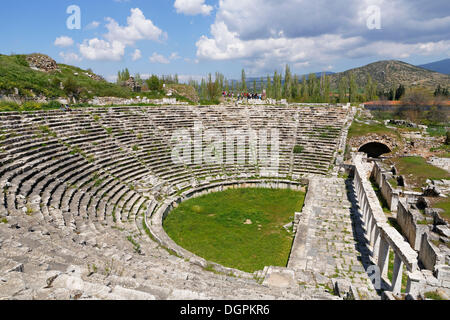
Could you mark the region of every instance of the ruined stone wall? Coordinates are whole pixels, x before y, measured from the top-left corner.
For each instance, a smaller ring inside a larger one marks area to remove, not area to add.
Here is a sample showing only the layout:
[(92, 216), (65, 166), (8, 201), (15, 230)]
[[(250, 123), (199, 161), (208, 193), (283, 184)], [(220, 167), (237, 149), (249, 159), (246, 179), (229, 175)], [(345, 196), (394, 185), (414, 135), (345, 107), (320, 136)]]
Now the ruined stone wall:
[(401, 199), (398, 203), (397, 217), (397, 221), (401, 228), (403, 234), (408, 240), (412, 248), (416, 250), (420, 250), (421, 246), (422, 234), (428, 230), (428, 226), (417, 224), (421, 217), (419, 213), (409, 208), (405, 200)]
[(416, 289), (411, 280), (409, 275), (418, 270), (418, 265), (417, 254), (398, 231), (387, 223), (387, 219), (383, 212), (376, 195), (370, 183), (367, 178), (368, 174), (363, 156), (359, 153), (354, 156), (353, 162), (355, 166), (355, 170), (354, 179), (355, 189), (361, 212), (362, 220), (367, 231), (367, 237), (373, 252), (374, 262), (378, 265), (383, 279), (387, 279), (387, 273), (390, 248), (394, 253), (394, 270), (390, 290), (395, 294), (399, 294), (401, 290), (402, 269), (404, 264), (408, 271), (409, 285), (406, 292), (415, 292)]
[(399, 199), (399, 194), (398, 190), (394, 189), (388, 180), (390, 179), (390, 175), (388, 175), (386, 171), (382, 169), (380, 164), (378, 162), (374, 162), (374, 167), (372, 172), (372, 176), (375, 180), (379, 187), (382, 195), (386, 201), (390, 210), (394, 212), (397, 211), (397, 207)]
[(419, 259), (425, 268), (429, 270), (434, 271), (436, 265), (443, 264), (445, 263), (445, 257), (437, 247), (433, 244), (431, 242), (427, 233), (424, 233), (422, 236), (421, 244), (419, 252)]

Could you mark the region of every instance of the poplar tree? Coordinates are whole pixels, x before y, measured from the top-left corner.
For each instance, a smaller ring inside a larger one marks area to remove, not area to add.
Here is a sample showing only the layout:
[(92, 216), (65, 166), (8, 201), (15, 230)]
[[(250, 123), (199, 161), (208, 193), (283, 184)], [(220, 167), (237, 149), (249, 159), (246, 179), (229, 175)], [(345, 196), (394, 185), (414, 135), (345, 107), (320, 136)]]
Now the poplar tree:
[(246, 78), (245, 70), (243, 69), (242, 68), (241, 81), (241, 88), (243, 92), (246, 92), (247, 91)]

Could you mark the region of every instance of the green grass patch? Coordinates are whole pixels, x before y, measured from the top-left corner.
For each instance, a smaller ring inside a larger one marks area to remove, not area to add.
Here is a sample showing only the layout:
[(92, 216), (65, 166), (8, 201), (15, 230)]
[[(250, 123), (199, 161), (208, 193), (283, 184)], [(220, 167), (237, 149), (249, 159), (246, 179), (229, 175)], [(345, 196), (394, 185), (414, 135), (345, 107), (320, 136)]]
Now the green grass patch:
[(398, 137), (399, 137), (399, 135), (397, 131), (386, 127), (384, 124), (380, 123), (367, 124), (354, 121), (353, 122), (349, 129), (348, 135), (348, 139), (354, 138), (355, 137), (364, 136), (370, 134), (381, 134), (394, 135)]
[(445, 136), (447, 131), (447, 130), (446, 126), (435, 125), (433, 126), (428, 126), (427, 129), (428, 134), (431, 136), (437, 137), (441, 136)]
[(390, 215), (391, 215), (391, 210), (390, 210), (387, 202), (384, 198), (382, 194), (378, 184), (376, 183), (375, 179), (371, 177), (370, 180), (372, 187), (374, 190), (376, 194), (384, 213)]
[(212, 105), (216, 105), (220, 104), (220, 103), (219, 99), (208, 100), (206, 99), (201, 99), (199, 102), (200, 105), (207, 106)]
[(415, 156), (405, 157), (396, 158), (392, 160), (395, 164), (399, 172), (406, 177), (408, 183), (416, 187), (425, 186), (427, 178), (428, 179), (436, 180), (441, 179), (449, 179), (450, 175), (447, 171), (427, 163), (424, 158)]
[(446, 145), (444, 144), (436, 148), (431, 148), (430, 151), (433, 152), (437, 152), (436, 157), (446, 158), (450, 158), (450, 145)]
[(439, 208), (444, 210), (444, 212), (440, 214), (442, 218), (446, 220), (448, 222), (450, 222), (450, 198), (448, 197), (446, 198), (442, 198), (437, 201), (436, 202), (433, 206), (435, 208)]
[(299, 154), (303, 152), (304, 151), (304, 147), (299, 145), (295, 145), (293, 150), (294, 154)]
[(394, 188), (398, 188), (398, 183), (397, 179), (393, 178), (392, 178), (388, 180), (392, 187)]
[(189, 200), (182, 203), (170, 213), (164, 222), (164, 227), (169, 236), (179, 245), (192, 252), (208, 260), (230, 267), (249, 272), (260, 270), (269, 265), (278, 266), (286, 266), (294, 237), (282, 227), (294, 219), (294, 213), (302, 209), (305, 193), (297, 191), (282, 189), (278, 190), (257, 188), (249, 188), (247, 189), (231, 189), (223, 192), (213, 193)]
[(435, 291), (431, 291), (429, 292), (424, 293), (424, 297), (427, 299), (438, 300), (447, 300), (441, 296), (439, 292)]

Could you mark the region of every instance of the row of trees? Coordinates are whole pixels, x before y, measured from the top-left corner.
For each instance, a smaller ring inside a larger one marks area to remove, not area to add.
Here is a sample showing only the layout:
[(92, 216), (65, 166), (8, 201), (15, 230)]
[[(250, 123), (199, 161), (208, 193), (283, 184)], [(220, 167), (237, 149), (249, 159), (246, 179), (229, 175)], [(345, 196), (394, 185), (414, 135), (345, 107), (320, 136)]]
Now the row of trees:
[(448, 97), (450, 96), (448, 88), (442, 88), (439, 84), (434, 93), (435, 98), (436, 97)]
[(267, 98), (280, 99), (285, 99), (292, 102), (331, 103), (337, 102), (341, 103), (354, 102), (359, 102), (377, 99), (377, 83), (373, 81), (370, 75), (367, 76), (367, 85), (363, 88), (359, 88), (354, 74), (350, 73), (348, 77), (344, 76), (339, 80), (337, 93), (331, 90), (331, 81), (330, 76), (324, 73), (318, 76), (314, 73), (304, 76), (300, 79), (298, 75), (292, 73), (289, 66), (286, 65), (284, 76), (281, 72), (275, 71), (273, 75), (265, 78), (255, 79), (250, 83), (247, 80), (245, 70), (242, 70), (240, 81), (231, 80), (227, 80), (222, 73), (216, 72), (214, 79), (210, 73), (206, 79), (204, 77), (199, 83), (193, 80), (189, 80), (189, 84), (196, 88), (201, 99), (212, 100), (217, 99), (223, 91), (232, 92), (236, 94), (248, 92), (257, 93), (261, 93), (265, 90)]
[[(201, 100), (215, 101), (220, 97), (223, 91), (232, 92), (236, 95), (244, 92), (259, 93), (265, 91), (266, 97), (278, 100), (285, 99), (291, 102), (324, 103), (356, 103), (377, 100), (400, 100), (405, 96), (406, 90), (404, 85), (394, 86), (388, 90), (378, 90), (377, 82), (367, 73), (365, 87), (360, 87), (354, 73), (350, 72), (340, 78), (335, 84), (336, 90), (332, 90), (331, 77), (323, 72), (320, 76), (314, 73), (300, 77), (292, 72), (287, 64), (283, 73), (275, 71), (273, 76), (261, 77), (258, 81), (255, 77), (250, 83), (243, 68), (240, 81), (226, 79), (224, 75), (219, 72), (215, 73), (214, 78), (211, 73), (200, 81), (189, 80), (188, 84), (196, 89)], [(143, 80), (137, 73), (134, 77), (137, 83), (142, 86), (144, 91), (149, 90), (162, 90), (163, 84), (179, 84), (178, 75), (164, 75), (160, 77), (153, 75), (148, 80)], [(122, 85), (131, 77), (128, 68), (118, 72), (117, 83)], [(434, 93), (435, 97), (449, 97), (449, 89), (438, 86)]]
[[(179, 79), (177, 74), (173, 75), (163, 75), (159, 77), (157, 75), (153, 75), (147, 79), (144, 80), (139, 73), (138, 73), (133, 76), (134, 80), (139, 86), (143, 87), (144, 92), (148, 90), (154, 91), (158, 91), (162, 90), (164, 84), (179, 84)], [(130, 79), (131, 75), (127, 67), (125, 69), (118, 71), (116, 83), (123, 86)]]
[(377, 95), (379, 96), (380, 100), (388, 100), (392, 101), (397, 100), (401, 100), (404, 96), (406, 92), (405, 88), (401, 83), (398, 87), (394, 86), (390, 89), (385, 91), (378, 91)]

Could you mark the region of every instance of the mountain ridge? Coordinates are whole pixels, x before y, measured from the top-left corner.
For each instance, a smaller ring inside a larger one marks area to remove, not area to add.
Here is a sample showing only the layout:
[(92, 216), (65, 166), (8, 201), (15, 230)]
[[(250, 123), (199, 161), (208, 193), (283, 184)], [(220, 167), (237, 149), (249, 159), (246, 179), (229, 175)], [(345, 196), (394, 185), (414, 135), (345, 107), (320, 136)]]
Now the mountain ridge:
[(435, 61), (430, 63), (424, 64), (417, 66), (428, 70), (429, 70), (445, 74), (450, 74), (450, 58), (446, 59), (440, 60), (439, 61)]

